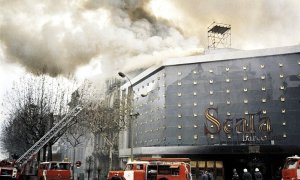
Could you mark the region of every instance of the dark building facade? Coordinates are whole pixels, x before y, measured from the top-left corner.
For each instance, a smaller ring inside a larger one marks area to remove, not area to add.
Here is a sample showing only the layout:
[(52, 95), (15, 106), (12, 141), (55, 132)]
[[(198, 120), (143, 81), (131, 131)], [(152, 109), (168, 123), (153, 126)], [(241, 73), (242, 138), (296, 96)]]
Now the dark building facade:
[[(252, 172), (257, 167), (261, 169), (267, 179), (275, 178), (279, 167), (283, 165), (284, 158), (289, 155), (293, 155), (300, 152), (300, 64), (300, 46), (292, 46), (279, 48), (247, 51), (231, 51), (219, 53), (173, 59), (158, 67), (153, 67), (138, 75), (121, 88), (125, 89), (132, 88), (134, 97), (130, 105), (139, 115), (136, 119), (131, 119), (133, 123), (133, 131), (123, 132), (126, 138), (121, 142), (120, 157), (128, 157), (130, 153), (130, 141), (133, 140), (133, 156), (188, 157), (192, 159), (193, 173), (195, 177), (203, 170), (211, 170), (218, 179), (230, 179), (233, 167), (237, 169), (240, 174), (245, 167)], [(139, 97), (139, 94), (147, 93), (147, 97)]]

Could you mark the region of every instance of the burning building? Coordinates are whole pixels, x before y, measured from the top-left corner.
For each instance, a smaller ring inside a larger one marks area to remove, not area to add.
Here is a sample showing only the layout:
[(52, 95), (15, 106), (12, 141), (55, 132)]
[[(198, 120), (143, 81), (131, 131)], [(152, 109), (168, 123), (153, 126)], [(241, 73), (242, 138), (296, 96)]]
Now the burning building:
[[(281, 166), (284, 158), (288, 155), (299, 153), (300, 148), (298, 141), (300, 134), (297, 129), (300, 125), (298, 119), (300, 115), (300, 46), (290, 46), (278, 48), (244, 51), (239, 50), (210, 54), (170, 59), (160, 66), (150, 68), (143, 72), (121, 87), (124, 97), (132, 97), (127, 100), (127, 105), (133, 110), (125, 112), (132, 124), (131, 128), (121, 134), (119, 156), (125, 159), (129, 157), (131, 152), (133, 156), (187, 157), (192, 158), (193, 175), (198, 176), (200, 171), (209, 169), (213, 171), (215, 176), (227, 179), (231, 176), (232, 169), (236, 168), (241, 174), (244, 167), (253, 171), (258, 166), (267, 178), (274, 176), (276, 172), (274, 170)], [(139, 95), (147, 93), (146, 98)], [(137, 114), (137, 116), (129, 116), (129, 114)]]

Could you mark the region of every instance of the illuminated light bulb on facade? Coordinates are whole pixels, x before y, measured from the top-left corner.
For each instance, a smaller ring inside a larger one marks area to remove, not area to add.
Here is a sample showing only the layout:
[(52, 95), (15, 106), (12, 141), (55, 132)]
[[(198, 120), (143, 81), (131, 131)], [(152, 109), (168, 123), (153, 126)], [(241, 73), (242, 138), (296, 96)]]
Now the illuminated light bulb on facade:
[(300, 61), (298, 61), (298, 65), (300, 65)]
[(178, 72), (178, 75), (181, 75), (181, 72)]
[(283, 64), (281, 63), (279, 63), (279, 67), (283, 67)]
[(282, 125), (285, 126), (286, 126), (286, 122), (283, 122)]
[(213, 80), (209, 80), (209, 83), (212, 84), (213, 82)]
[(182, 138), (179, 134), (178, 139), (179, 140), (183, 139)]
[(264, 87), (263, 86), (261, 90), (264, 91), (267, 89)]
[(261, 80), (265, 80), (265, 76), (261, 76)]
[(183, 127), (180, 125), (178, 125), (178, 129), (181, 129)]
[(246, 81), (247, 81), (247, 77), (244, 77), (243, 80)]
[(230, 93), (230, 90), (228, 89), (227, 88), (226, 93)]
[(208, 103), (212, 106), (214, 103), (212, 102)]
[(286, 111), (285, 109), (282, 109), (281, 112), (282, 113), (284, 114)]
[(280, 74), (280, 78), (283, 78), (285, 76), (282, 74)]
[(193, 73), (196, 74), (198, 72), (194, 70)]
[(212, 125), (209, 127), (214, 128), (214, 126)]
[(265, 66), (263, 64), (259, 66), (262, 68), (262, 70)]
[(197, 117), (197, 114), (196, 113), (192, 114), (195, 116), (193, 117)]
[(214, 137), (214, 135), (210, 135), (210, 138), (213, 139)]
[(196, 96), (198, 94), (195, 92), (193, 92), (193, 95)]
[(196, 85), (197, 83), (197, 81), (194, 81), (193, 84)]
[(232, 114), (229, 112), (227, 112), (227, 116), (230, 116)]
[(244, 92), (247, 92), (249, 90), (246, 88), (244, 88)]
[(282, 97), (280, 98), (281, 102), (284, 102), (286, 100), (284, 99), (286, 98)]
[(182, 94), (180, 93), (179, 93), (177, 94), (179, 98)]
[(249, 114), (248, 111), (245, 111), (244, 113), (245, 115)]
[(264, 99), (263, 97), (262, 102), (265, 103), (266, 101), (265, 97)]
[(287, 134), (284, 133), (283, 136), (285, 139), (287, 136)]
[(196, 135), (194, 135), (194, 139), (198, 139), (198, 136)]
[(228, 79), (227, 77), (226, 82), (229, 83), (230, 81), (229, 77)]
[(195, 101), (193, 105), (196, 106), (197, 106), (197, 103)]
[(182, 117), (181, 114), (178, 114), (178, 117), (181, 118)]
[(248, 68), (245, 66), (243, 66), (243, 70), (246, 70)]
[(231, 127), (231, 125), (229, 124), (226, 125), (229, 127)]
[(263, 114), (266, 114), (268, 112), (265, 110), (263, 110)]
[(226, 104), (228, 104), (228, 105), (232, 103), (229, 101), (227, 101)]
[(181, 104), (178, 104), (178, 107), (181, 107)]
[(246, 99), (244, 99), (244, 103), (247, 104), (248, 102), (248, 100)]
[(230, 69), (231, 68), (226, 68), (227, 73)]
[(211, 69), (208, 71), (211, 73), (213, 73), (213, 70)]
[(178, 86), (181, 86), (181, 82), (178, 82)]
[(199, 126), (195, 125), (194, 124), (194, 128), (197, 128)]
[(231, 139), (231, 135), (226, 136), (229, 138), (227, 139)]
[(210, 91), (209, 94), (212, 95), (213, 93), (213, 91)]
[(284, 90), (286, 88), (284, 86), (280, 86), (280, 90)]

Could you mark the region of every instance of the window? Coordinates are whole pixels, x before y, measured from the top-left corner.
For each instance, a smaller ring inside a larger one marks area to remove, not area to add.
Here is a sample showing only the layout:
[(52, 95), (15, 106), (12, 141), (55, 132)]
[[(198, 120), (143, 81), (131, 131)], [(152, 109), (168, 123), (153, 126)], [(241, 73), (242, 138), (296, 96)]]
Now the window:
[(285, 169), (292, 169), (296, 168), (297, 162), (297, 160), (295, 159), (291, 159), (289, 160), (288, 160), (284, 166)]
[(59, 163), (59, 165), (58, 165), (60, 170), (68, 170), (72, 167), (71, 166), (69, 163)]
[(137, 164), (136, 167), (137, 170), (143, 170), (143, 164)]
[(50, 169), (54, 170), (52, 169), (58, 169), (58, 167), (56, 163), (52, 163), (50, 166)]
[(127, 164), (125, 170), (133, 170), (133, 164)]

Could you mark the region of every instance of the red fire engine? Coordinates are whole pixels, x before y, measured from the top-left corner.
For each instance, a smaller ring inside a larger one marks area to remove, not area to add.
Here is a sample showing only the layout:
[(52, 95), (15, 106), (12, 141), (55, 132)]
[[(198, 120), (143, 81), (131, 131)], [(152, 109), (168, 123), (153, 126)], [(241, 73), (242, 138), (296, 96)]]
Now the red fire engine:
[(0, 160), (0, 178), (1, 180), (4, 179), (18, 179), (18, 176), (17, 169), (15, 168), (13, 163), (6, 160), (2, 160), (1, 162)]
[(282, 180), (290, 180), (295, 179), (293, 180), (300, 179), (300, 157), (298, 156), (291, 156), (286, 158), (285, 164), (282, 170)]
[[(13, 163), (6, 164), (0, 163), (0, 176), (1, 180), (5, 178), (8, 179), (31, 179), (38, 176), (38, 180), (46, 179), (49, 180), (53, 180), (70, 179), (72, 174), (71, 167), (71, 163), (65, 162), (47, 162), (41, 163), (38, 167), (38, 163), (35, 156), (40, 150), (43, 147), (56, 135), (74, 119), (83, 109), (79, 106), (74, 108), (50, 130), (26, 152), (18, 159)], [(51, 167), (55, 167), (56, 165), (56, 169)]]
[(136, 179), (141, 180), (190, 180), (191, 176), (190, 159), (186, 158), (141, 158), (137, 161), (129, 162), (126, 166), (124, 171), (110, 171), (108, 174), (108, 180), (132, 180)]
[(69, 162), (62, 162), (52, 161), (50, 162), (44, 162), (39, 165), (38, 171), (37, 176), (38, 174), (38, 180), (70, 180), (72, 175), (71, 167), (71, 163)]

